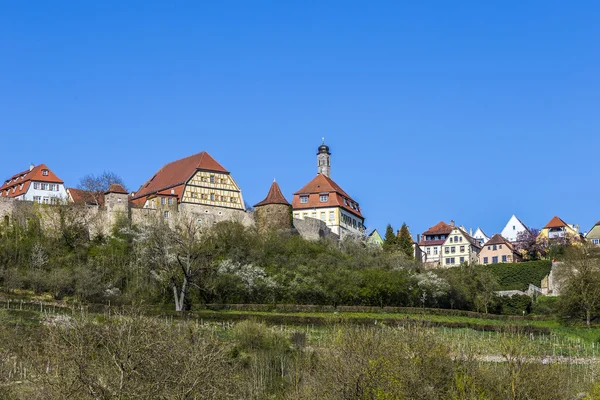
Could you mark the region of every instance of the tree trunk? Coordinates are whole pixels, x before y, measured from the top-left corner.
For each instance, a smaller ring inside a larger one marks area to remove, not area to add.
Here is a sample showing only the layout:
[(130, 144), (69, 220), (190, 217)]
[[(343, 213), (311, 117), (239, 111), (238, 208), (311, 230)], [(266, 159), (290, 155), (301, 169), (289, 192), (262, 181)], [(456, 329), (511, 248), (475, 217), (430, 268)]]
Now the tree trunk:
[(590, 328), (591, 318), (591, 312), (588, 308), (586, 311), (586, 322), (587, 328)]

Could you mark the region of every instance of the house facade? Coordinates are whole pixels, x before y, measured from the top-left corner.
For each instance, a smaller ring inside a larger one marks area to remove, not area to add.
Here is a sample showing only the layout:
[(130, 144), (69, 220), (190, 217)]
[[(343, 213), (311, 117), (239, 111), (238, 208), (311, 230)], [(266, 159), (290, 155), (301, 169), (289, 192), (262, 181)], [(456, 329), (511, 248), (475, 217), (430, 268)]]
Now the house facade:
[(471, 236), (478, 242), (480, 246), (483, 246), (484, 243), (490, 240), (490, 237), (489, 237), (484, 233), (482, 229), (478, 227), (474, 234)]
[(173, 213), (183, 211), (198, 214), (198, 223), (207, 222), (216, 222), (222, 220), (231, 219), (236, 216), (242, 218), (245, 213), (245, 208), (241, 190), (229, 172), (205, 151), (164, 165), (131, 196), (130, 204), (135, 207), (160, 211), (164, 218), (170, 218)]
[(379, 246), (382, 246), (384, 242), (383, 238), (381, 236), (377, 230), (378, 229), (374, 229), (367, 237), (367, 243)]
[(587, 233), (585, 237), (588, 242), (595, 245), (600, 246), (600, 222), (597, 222)]
[(513, 245), (505, 238), (499, 234), (495, 234), (491, 239), (484, 244), (480, 251), (478, 256), (479, 264), (487, 265), (488, 264), (521, 262), (522, 258), (520, 254), (514, 250)]
[(566, 222), (557, 216), (554, 216), (544, 227), (540, 232), (538, 238), (543, 239), (553, 240), (568, 239), (579, 240), (579, 226), (566, 223)]
[(35, 166), (31, 165), (29, 169), (14, 175), (7, 179), (0, 188), (0, 197), (10, 198), (20, 200), (30, 201), (42, 204), (58, 204), (66, 201), (68, 197), (63, 181), (44, 164)]
[(477, 263), (478, 259), (478, 255), (481, 248), (477, 240), (473, 238), (463, 230), (457, 227), (454, 227), (445, 240), (442, 246), (443, 252), (441, 255), (441, 267), (452, 267), (461, 265), (463, 263), (467, 262), (471, 264)]
[(502, 237), (513, 243), (517, 241), (518, 235), (523, 232), (528, 231), (528, 228), (513, 214), (502, 231), (501, 232)]
[(442, 247), (447, 238), (454, 229), (453, 222), (451, 222), (452, 226), (442, 221), (431, 227), (423, 233), (418, 243), (418, 246), (421, 250), (421, 259), (423, 263), (431, 267), (436, 267), (440, 265), (442, 251)]
[(293, 213), (293, 218), (302, 220), (308, 218), (318, 219), (325, 223), (330, 230), (341, 238), (347, 235), (363, 237), (365, 229), (361, 206), (337, 184), (330, 177), (330, 151), (328, 145), (322, 144), (318, 149), (317, 157), (318, 175), (294, 194), (292, 203)]

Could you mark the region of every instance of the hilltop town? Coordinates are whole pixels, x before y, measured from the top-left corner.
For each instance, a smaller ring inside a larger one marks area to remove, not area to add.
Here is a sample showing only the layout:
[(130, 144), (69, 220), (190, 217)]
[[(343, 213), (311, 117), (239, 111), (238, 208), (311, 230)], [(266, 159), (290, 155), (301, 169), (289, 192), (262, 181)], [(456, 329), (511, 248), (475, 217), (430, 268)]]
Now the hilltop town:
[[(91, 234), (109, 232), (117, 217), (125, 214), (133, 223), (156, 216), (169, 221), (184, 215), (195, 220), (199, 226), (210, 226), (221, 221), (237, 221), (246, 226), (257, 226), (259, 231), (278, 230), (293, 231), (307, 239), (330, 238), (341, 240), (347, 237), (358, 238), (375, 245), (384, 245), (384, 239), (376, 229), (367, 233), (362, 207), (331, 178), (331, 151), (324, 141), (317, 149), (317, 175), (294, 193), (290, 204), (277, 183), (273, 181), (266, 197), (251, 208), (247, 207), (240, 188), (231, 172), (205, 151), (165, 164), (134, 191), (129, 193), (121, 184), (113, 183), (99, 192), (68, 186), (45, 164), (31, 165), (29, 169), (15, 174), (6, 179), (0, 188), (0, 215), (7, 224), (13, 211), (21, 201), (46, 205), (71, 204), (85, 206), (96, 219)], [(430, 268), (458, 266), (464, 263), (477, 264), (514, 263), (545, 256), (545, 249), (552, 243), (576, 244), (586, 241), (594, 245), (600, 245), (600, 221), (585, 234), (580, 232), (579, 225), (567, 223), (558, 216), (553, 216), (541, 230), (529, 227), (513, 214), (500, 232), (488, 235), (478, 226), (474, 231), (456, 223), (440, 221), (424, 232), (412, 236), (412, 257)]]

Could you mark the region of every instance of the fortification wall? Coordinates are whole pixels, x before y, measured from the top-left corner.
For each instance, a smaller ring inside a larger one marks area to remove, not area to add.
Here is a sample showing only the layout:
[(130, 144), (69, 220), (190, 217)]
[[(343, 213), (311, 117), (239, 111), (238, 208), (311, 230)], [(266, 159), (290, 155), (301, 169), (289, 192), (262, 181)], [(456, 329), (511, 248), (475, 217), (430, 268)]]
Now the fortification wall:
[(255, 208), (255, 212), (256, 222), (260, 233), (263, 233), (272, 230), (279, 231), (284, 230), (289, 232), (292, 228), (292, 221), (291, 206), (283, 204), (270, 204), (261, 206)]
[(256, 224), (253, 212), (248, 212), (241, 210), (217, 207), (213, 207), (186, 203), (179, 204), (179, 213), (196, 219), (200, 225), (208, 227), (223, 221), (235, 221), (240, 223), (247, 227), (252, 227)]
[(293, 221), (294, 227), (300, 236), (308, 240), (318, 240), (322, 238), (328, 238), (332, 239), (339, 240), (339, 236), (332, 231), (325, 222), (318, 219), (308, 217), (303, 219), (294, 219)]

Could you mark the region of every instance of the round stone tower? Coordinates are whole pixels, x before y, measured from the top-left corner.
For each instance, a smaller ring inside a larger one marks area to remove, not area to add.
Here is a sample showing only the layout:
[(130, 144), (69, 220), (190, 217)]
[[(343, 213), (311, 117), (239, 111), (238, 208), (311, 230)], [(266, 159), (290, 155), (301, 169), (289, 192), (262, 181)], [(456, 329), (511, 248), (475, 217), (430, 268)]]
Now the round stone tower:
[(278, 184), (274, 181), (271, 186), (266, 198), (262, 201), (254, 205), (257, 224), (258, 229), (261, 234), (269, 231), (279, 231), (283, 230), (288, 231), (292, 230), (292, 208), (283, 195)]

